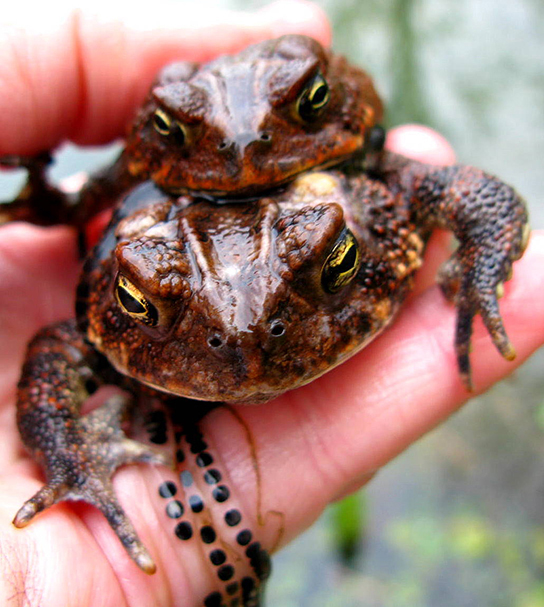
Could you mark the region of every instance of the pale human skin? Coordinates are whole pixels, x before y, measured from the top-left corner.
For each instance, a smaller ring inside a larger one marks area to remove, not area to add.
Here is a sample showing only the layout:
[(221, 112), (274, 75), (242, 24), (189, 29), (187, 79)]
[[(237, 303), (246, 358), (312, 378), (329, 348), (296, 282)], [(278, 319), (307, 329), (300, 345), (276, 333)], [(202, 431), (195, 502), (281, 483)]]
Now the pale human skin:
[[(432, 284), (432, 272), (446, 253), (446, 238), (436, 237), (428, 250), (431, 260), (419, 276), (419, 286), (392, 328), (363, 352), (323, 378), (263, 406), (233, 408), (245, 425), (228, 409), (217, 409), (205, 419), (202, 430), (229, 475), (230, 486), (263, 545), (270, 549), (291, 540), (314, 521), (328, 503), (363, 485), (387, 462), (469, 399), (457, 372), (453, 343), (454, 309)], [(69, 228), (40, 229), (22, 224), (3, 226), (0, 242), (0, 453), (0, 605), (76, 606), (199, 606), (210, 588), (202, 553), (179, 543), (172, 533), (157, 534), (157, 485), (170, 474), (164, 468), (139, 465), (120, 469), (115, 480), (116, 492), (157, 563), (157, 574), (146, 576), (130, 561), (103, 517), (92, 508), (75, 504), (55, 506), (22, 531), (10, 525), (15, 512), (41, 485), (40, 471), (24, 453), (15, 426), (15, 388), (27, 339), (41, 326), (71, 316), (78, 269), (75, 235)], [(40, 22), (26, 32), (6, 29), (7, 36), (0, 35), (2, 94), (0, 98), (0, 154), (26, 154), (52, 147), (67, 138), (82, 144), (105, 142), (119, 135), (158, 67), (174, 57), (204, 59), (220, 52), (237, 50), (250, 42), (290, 32), (311, 34), (326, 44), (331, 36), (324, 16), (312, 5), (288, 2), (257, 14), (214, 16), (229, 26), (204, 26), (210, 15), (178, 18), (188, 29), (153, 29), (148, 10), (142, 28), (135, 13), (126, 29), (109, 21), (80, 16), (50, 18), (40, 35)], [(535, 233), (524, 257), (514, 265), (514, 278), (506, 284), (501, 306), (506, 329), (519, 355), (513, 363), (501, 359), (478, 319), (476, 323), (472, 358), (475, 393), (481, 392), (510, 373), (544, 342), (544, 234)], [(388, 142), (389, 148), (428, 161), (451, 163), (454, 155), (446, 142), (433, 132), (414, 126), (391, 131)], [(117, 55), (98, 43), (103, 39), (115, 44)], [(283, 533), (279, 539), (278, 519), (272, 512), (282, 512)], [(261, 481), (257, 492), (255, 457), (258, 462)], [(245, 430), (250, 431), (256, 455), (252, 454)], [(257, 525), (258, 514), (265, 514), (265, 526)], [(74, 40), (78, 40), (79, 53), (74, 52)]]

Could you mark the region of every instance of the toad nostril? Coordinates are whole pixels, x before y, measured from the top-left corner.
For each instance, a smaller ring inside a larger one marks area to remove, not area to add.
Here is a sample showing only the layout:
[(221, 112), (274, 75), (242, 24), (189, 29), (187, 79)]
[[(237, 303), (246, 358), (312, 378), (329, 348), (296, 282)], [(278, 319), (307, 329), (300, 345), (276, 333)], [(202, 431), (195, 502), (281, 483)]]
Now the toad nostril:
[(223, 345), (223, 341), (221, 337), (218, 335), (214, 335), (208, 339), (208, 343), (210, 347), (215, 349), (219, 348)]
[(230, 139), (222, 139), (224, 140), (217, 144), (217, 150), (218, 152), (222, 152), (224, 154), (231, 154), (235, 152), (236, 150), (236, 142), (235, 142)]
[(283, 323), (278, 321), (277, 321), (272, 324), (271, 331), (271, 333), (274, 337), (278, 337), (284, 335), (285, 331), (285, 327)]

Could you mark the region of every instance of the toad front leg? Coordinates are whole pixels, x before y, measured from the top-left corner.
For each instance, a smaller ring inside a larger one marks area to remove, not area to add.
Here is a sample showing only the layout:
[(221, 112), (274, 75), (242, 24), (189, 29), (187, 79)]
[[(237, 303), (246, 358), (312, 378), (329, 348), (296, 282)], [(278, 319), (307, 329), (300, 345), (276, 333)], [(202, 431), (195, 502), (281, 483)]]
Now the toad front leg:
[(72, 320), (42, 330), (30, 343), (18, 390), (17, 419), (20, 433), (26, 446), (45, 471), (47, 483), (21, 507), (14, 520), (14, 526), (21, 527), (27, 525), (35, 515), (52, 505), (64, 500), (82, 500), (97, 507), (105, 516), (133, 560), (147, 573), (154, 573), (155, 564), (138, 537), (134, 528), (114, 495), (111, 480), (112, 475), (119, 466), (136, 462), (165, 463), (164, 459), (148, 447), (126, 437), (120, 426), (131, 398), (127, 396), (112, 396), (99, 408), (85, 415), (80, 415), (81, 407), (89, 395), (88, 385), (103, 382), (93, 367), (99, 364), (98, 355), (80, 336)]
[(136, 183), (136, 179), (129, 173), (122, 155), (110, 166), (106, 167), (90, 176), (78, 193), (68, 193), (60, 189), (50, 182), (47, 173), (53, 159), (47, 151), (33, 157), (8, 156), (0, 158), (0, 166), (8, 169), (23, 168), (28, 172), (26, 183), (14, 200), (0, 203), (0, 225), (13, 221), (26, 221), (37, 225), (48, 226), (60, 224), (72, 225), (81, 228), (90, 219), (101, 211), (114, 205), (121, 195)]
[(498, 300), (502, 293), (504, 281), (510, 279), (513, 262), (521, 257), (527, 245), (530, 232), (525, 203), (513, 189), (498, 179), (476, 168), (460, 165), (445, 167), (426, 165), (392, 154), (385, 154), (379, 172), (393, 191), (401, 193), (409, 203), (417, 225), (430, 228), (441, 227), (452, 231), (458, 241), (458, 248), (441, 269), (438, 279), (445, 296), (454, 302), (458, 310), (455, 341), (459, 370), (468, 389), (472, 388), (469, 355), (473, 318), (479, 313), (499, 352), (508, 360), (515, 358), (515, 351), (506, 334), (499, 311)]

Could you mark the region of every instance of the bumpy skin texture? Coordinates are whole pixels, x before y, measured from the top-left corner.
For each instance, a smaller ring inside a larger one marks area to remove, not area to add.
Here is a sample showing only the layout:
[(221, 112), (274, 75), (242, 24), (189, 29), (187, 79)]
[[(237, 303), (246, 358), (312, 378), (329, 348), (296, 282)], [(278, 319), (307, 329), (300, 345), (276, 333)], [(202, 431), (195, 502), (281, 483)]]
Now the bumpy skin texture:
[[(39, 512), (64, 499), (83, 500), (99, 508), (135, 561), (145, 572), (152, 573), (156, 567), (141, 542), (135, 540), (136, 532), (113, 495), (111, 476), (119, 466), (135, 462), (168, 463), (165, 458), (139, 442), (128, 439), (120, 428), (129, 404), (128, 396), (117, 395), (110, 397), (103, 406), (91, 413), (81, 417), (82, 405), (96, 387), (105, 382), (123, 385), (123, 381), (84, 339), (72, 320), (44, 329), (30, 343), (19, 386), (17, 420), (21, 435), (25, 437), (25, 443), (46, 472), (47, 484), (20, 509), (14, 521), (16, 526), (23, 527)], [(51, 424), (58, 430), (51, 432)]]
[[(61, 499), (83, 499), (101, 508), (133, 558), (148, 572), (154, 567), (108, 485), (111, 474), (121, 462), (157, 459), (156, 452), (126, 441), (116, 422), (128, 401), (111, 400), (94, 414), (79, 417), (90, 383), (119, 383), (141, 407), (165, 394), (209, 401), (260, 403), (315, 378), (346, 359), (374, 338), (393, 318), (411, 287), (429, 236), (436, 227), (450, 229), (460, 245), (439, 276), (441, 287), (458, 308), (456, 347), (461, 375), (470, 387), (469, 348), (473, 316), (481, 314), (495, 344), (507, 359), (515, 355), (501, 322), (496, 298), (529, 239), (525, 204), (509, 186), (475, 168), (460, 166), (442, 168), (423, 164), (384, 151), (375, 122), (382, 109), (366, 75), (307, 39), (289, 37), (258, 45), (233, 58), (221, 59), (200, 69), (186, 65), (170, 67), (161, 74), (137, 120), (119, 163), (90, 183), (72, 217), (76, 224), (130, 185), (102, 239), (85, 263), (77, 298), (77, 322), (43, 330), (31, 344), (20, 384), (18, 404), (19, 427), (25, 444), (46, 469), (49, 483), (17, 514), (16, 524), (26, 524), (36, 512)], [(190, 124), (181, 141), (176, 129), (161, 139), (159, 131), (174, 119)], [(34, 169), (34, 185), (26, 193), (26, 218), (42, 187)], [(308, 95), (312, 96), (316, 107), (308, 109)], [(174, 412), (181, 401), (168, 402)], [(114, 188), (111, 175), (120, 176)], [(158, 108), (160, 120), (153, 126)]]

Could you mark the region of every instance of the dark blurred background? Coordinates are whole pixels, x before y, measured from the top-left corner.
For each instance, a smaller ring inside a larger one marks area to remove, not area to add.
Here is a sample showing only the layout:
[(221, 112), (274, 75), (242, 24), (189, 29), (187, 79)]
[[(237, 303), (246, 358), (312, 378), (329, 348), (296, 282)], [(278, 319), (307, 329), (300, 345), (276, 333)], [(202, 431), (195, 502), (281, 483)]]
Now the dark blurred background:
[[(524, 367), (484, 396), (477, 399), (386, 467), (367, 488), (339, 510), (332, 507), (311, 530), (274, 558), (275, 571), (268, 590), (268, 607), (544, 607), (544, 351), (538, 352)], [(442, 132), (456, 149), (459, 161), (481, 167), (515, 186), (528, 202), (534, 228), (544, 228), (544, 0), (318, 0), (333, 21), (334, 47), (371, 72), (387, 104), (386, 126), (412, 122), (424, 123)], [(58, 177), (95, 166), (112, 152), (66, 150), (54, 174)], [(210, 3), (211, 7), (255, 8), (265, 2), (231, 1)], [(0, 198), (5, 199), (14, 182), (2, 179)], [(347, 549), (351, 556), (348, 561), (338, 555)]]

